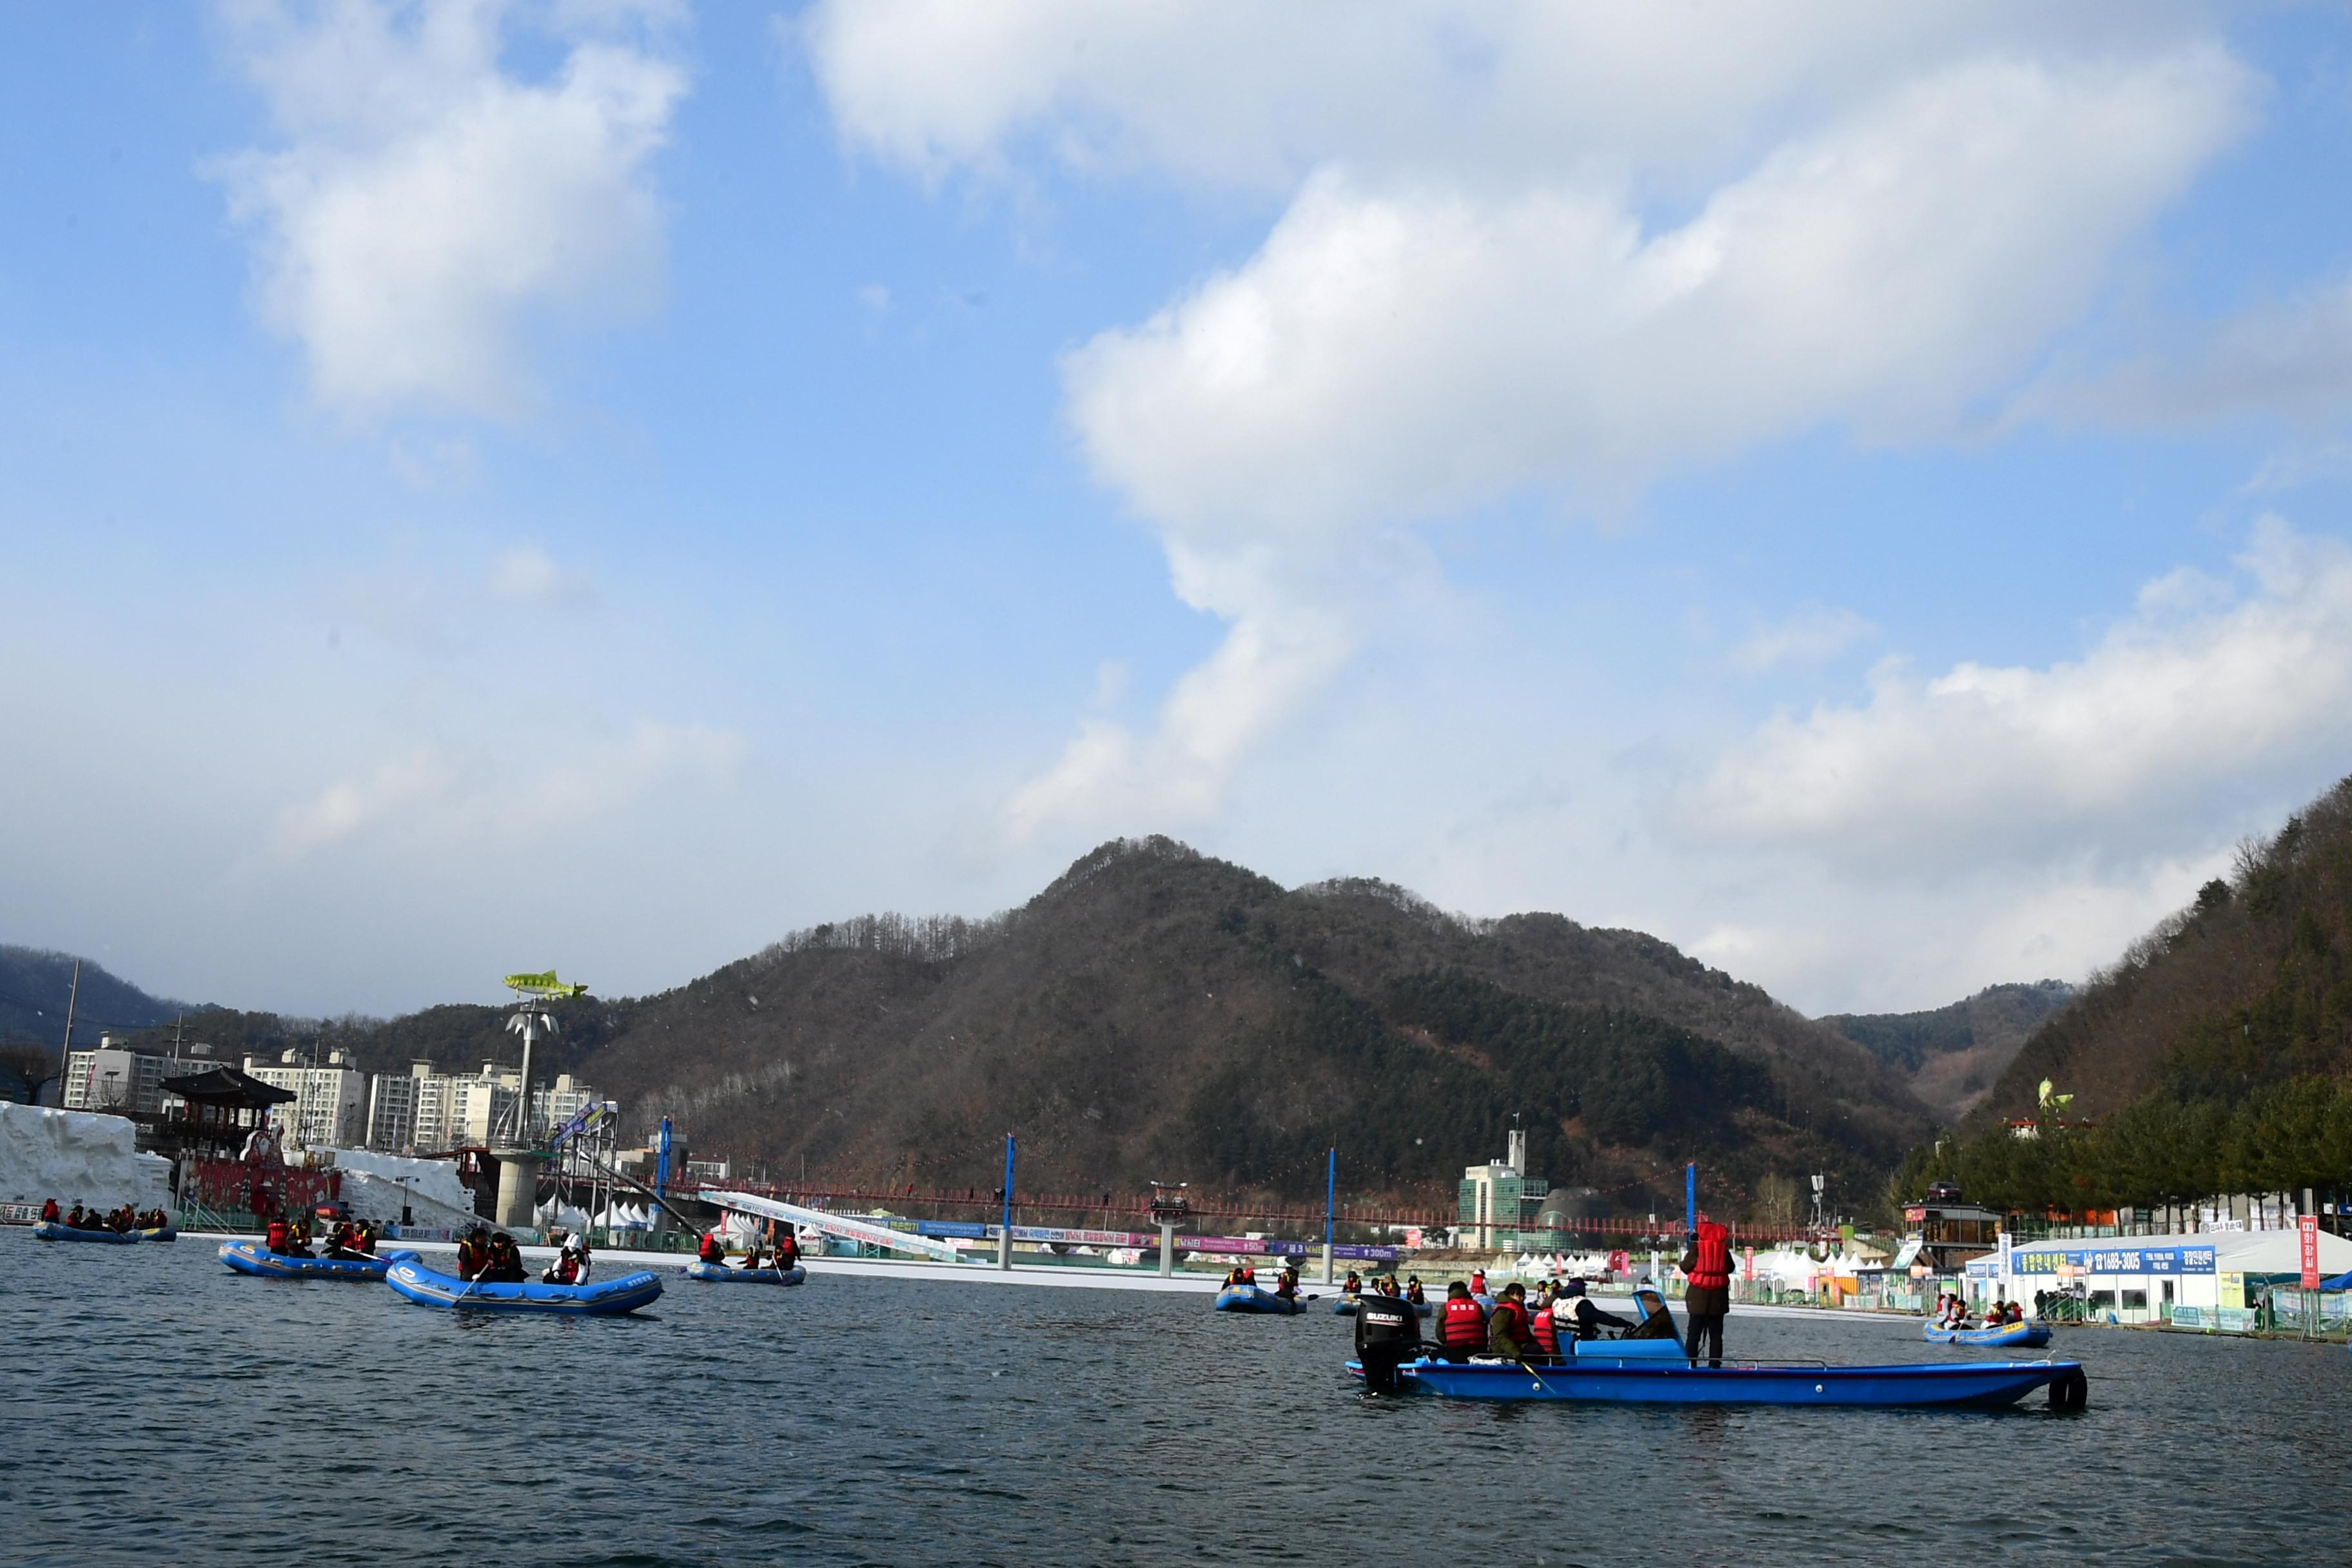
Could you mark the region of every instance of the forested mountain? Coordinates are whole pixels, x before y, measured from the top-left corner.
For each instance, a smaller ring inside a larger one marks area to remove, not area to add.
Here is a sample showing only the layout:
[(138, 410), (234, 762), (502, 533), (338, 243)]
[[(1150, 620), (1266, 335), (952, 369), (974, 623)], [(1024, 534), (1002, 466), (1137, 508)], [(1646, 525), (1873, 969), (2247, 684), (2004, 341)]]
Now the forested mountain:
[[(1828, 1170), (1851, 1205), (1869, 1202), (1929, 1119), (1895, 1074), (1850, 1040), (1651, 937), (1537, 914), (1465, 922), (1380, 882), (1337, 882), (1294, 889), (1160, 838), (1103, 846), (1022, 908), (983, 921), (867, 917), (807, 931), (677, 990), (633, 1000), (560, 1004), (564, 1037), (541, 1061), (578, 1070), (625, 1104), (633, 1131), (674, 1111), (697, 1151), (760, 1160), (776, 1173), (824, 1172), (929, 1185), (995, 1186), (1007, 1131), (1020, 1134), (1024, 1188), (1135, 1188), (1151, 1177), (1301, 1197), (1319, 1195), (1324, 1149), (1339, 1145), (1346, 1189), (1448, 1201), (1464, 1165), (1501, 1155), (1515, 1114), (1526, 1119), (1535, 1172), (1636, 1211), (1654, 1194), (1678, 1205), (1680, 1162), (1700, 1159), (1715, 1202), (1736, 1211), (1762, 1175)], [(445, 1007), (382, 1024), (354, 1018), (319, 1026), (240, 1014), (209, 1019), (223, 1051), (339, 1044), (379, 1071), (423, 1056), (454, 1068), (514, 1054), (496, 1007)]]
[[(68, 953), (0, 944), (0, 1040), (27, 1045), (44, 1045), (53, 1053), (62, 1047), (69, 993), (73, 991), (76, 957)], [(191, 1010), (186, 1004), (153, 996), (89, 960), (82, 960), (78, 1000), (75, 1005), (76, 1044), (96, 1045), (100, 1032), (125, 1033), (170, 1022), (179, 1013)]]
[(2036, 984), (1999, 984), (1941, 1008), (1907, 1014), (1834, 1015), (1819, 1020), (1860, 1044), (1897, 1072), (1929, 1110), (1946, 1121), (1956, 1122), (1982, 1100), (2032, 1032), (2071, 999), (2074, 988), (2063, 981), (2044, 980)]
[[(2274, 839), (2243, 845), (2231, 877), (2206, 884), (2193, 902), (2141, 939), (2024, 1044), (1979, 1110), (1974, 1136), (1914, 1153), (1906, 1178), (1951, 1173), (1988, 1200), (2075, 1207), (2169, 1203), (2222, 1191), (2344, 1190), (2352, 1180), (2352, 778), (2286, 822)], [(2063, 1108), (2038, 1104), (2042, 1079), (2074, 1099)], [(2011, 1137), (2008, 1119), (2039, 1121), (2036, 1137)]]

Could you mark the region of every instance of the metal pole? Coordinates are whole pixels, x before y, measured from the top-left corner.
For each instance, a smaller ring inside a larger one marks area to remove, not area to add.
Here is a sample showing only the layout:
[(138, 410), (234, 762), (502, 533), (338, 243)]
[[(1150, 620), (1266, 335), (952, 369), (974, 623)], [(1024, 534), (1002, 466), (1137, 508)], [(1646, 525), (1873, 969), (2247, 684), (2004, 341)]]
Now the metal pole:
[(1328, 1286), (1334, 1282), (1334, 1215), (1336, 1204), (1336, 1145), (1328, 1151), (1327, 1167), (1326, 1231), (1322, 1257), (1322, 1283)]
[(1696, 1226), (1696, 1164), (1693, 1162), (1686, 1164), (1685, 1180), (1686, 1239), (1695, 1239)]
[(999, 1268), (1010, 1271), (1013, 1245), (1013, 1204), (1015, 1156), (1015, 1139), (1013, 1134), (1007, 1132), (999, 1258)]
[(79, 977), (81, 961), (76, 958), (70, 984), (68, 1017), (66, 1021), (58, 1079), (58, 1105), (64, 1106), (67, 1089), (67, 1074), (69, 1069), (71, 1037), (78, 999)]

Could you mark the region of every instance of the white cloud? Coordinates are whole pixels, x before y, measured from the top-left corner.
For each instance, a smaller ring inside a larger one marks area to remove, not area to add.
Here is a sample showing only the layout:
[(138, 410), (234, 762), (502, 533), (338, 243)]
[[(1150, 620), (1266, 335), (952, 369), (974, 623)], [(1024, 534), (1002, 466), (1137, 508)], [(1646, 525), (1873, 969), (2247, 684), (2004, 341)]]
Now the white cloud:
[(298, 17), (277, 4), (236, 6), (230, 36), (236, 59), (267, 100), (283, 143), (218, 161), (236, 216), (255, 235), (258, 300), (266, 321), (303, 345), (317, 398), (357, 417), (411, 408), (522, 417), (538, 397), (523, 349), (530, 323), (540, 313), (594, 320), (641, 313), (658, 300), (664, 263), (663, 221), (647, 168), (688, 83), (636, 25), (637, 6), (576, 6), (547, 15), (562, 32), (562, 61), (544, 81), (521, 80), (500, 65), (505, 5), (446, 0), (403, 7), (353, 0)]
[(1069, 412), (1095, 472), (1160, 529), (1183, 601), (1234, 620), (1233, 638), (1172, 692), (1152, 737), (1093, 725), (1012, 804), (1015, 829), (1148, 809), (1203, 814), (1250, 746), (1311, 700), (1344, 663), (1381, 594), (1363, 558), (1399, 529), (1537, 489), (1603, 496), (1637, 485), (1668, 462), (1717, 457), (1829, 422), (1886, 437), (1949, 433), (1973, 401), (1996, 393), (2085, 304), (2114, 249), (2172, 197), (2239, 126), (2247, 78), (2225, 55), (2200, 45), (2153, 59), (2070, 68), (2010, 59), (1969, 61), (1890, 89), (1834, 124), (1785, 142), (1675, 228), (1651, 234), (1618, 191), (1556, 180), (1501, 192), (1410, 178), (1374, 186), (1336, 169), (1311, 177), (1255, 258), (1202, 283), (1139, 327), (1102, 332), (1065, 362)]
[(429, 849), (434, 855), (511, 848), (590, 826), (651, 797), (730, 790), (749, 756), (749, 744), (740, 734), (698, 725), (641, 721), (623, 734), (565, 731), (562, 738), (520, 736), (509, 750), (454, 750), (443, 745), (422, 746), (361, 775), (339, 779), (279, 810), (264, 851), (271, 861), (298, 860), (327, 848), (373, 836)]
[(319, 849), (344, 841), (399, 813), (414, 807), (446, 791), (454, 782), (447, 762), (432, 747), (425, 747), (384, 763), (363, 777), (337, 780), (309, 799), (288, 805), (279, 812), (267, 847), (268, 857), (280, 860), (297, 860)]
[(2243, 582), (2226, 603), (2215, 603), (2217, 584), (2178, 573), (2160, 580), (2082, 658), (2037, 669), (1964, 663), (1930, 680), (1891, 659), (1874, 671), (1867, 702), (1778, 717), (1725, 755), (1679, 802), (1675, 826), (1691, 839), (1798, 848), (1856, 875), (1934, 878), (1988, 862), (2032, 863), (2069, 847), (2133, 862), (2179, 845), (2185, 823), (2239, 793), (2261, 790), (2352, 748), (2352, 549), (2265, 521), (2240, 561)]
[(1149, 171), (1193, 184), (1285, 193), (1332, 161), (1376, 174), (1473, 170), (1511, 180), (1543, 174), (1685, 175), (1752, 153), (1759, 132), (1799, 105), (1814, 111), (1958, 52), (2099, 47), (2103, 37), (2159, 50), (2194, 12), (2168, 6), (2047, 7), (1994, 3), (1955, 11), (1822, 0), (1759, 6), (1584, 6), (1511, 0), (1469, 7), (1431, 0), (1300, 0), (1275, 6), (1237, 0), (1139, 0), (1109, 7), (1084, 0), (822, 0), (783, 28), (807, 51), (840, 133), (852, 148), (935, 182), (961, 169), (1002, 177), (1030, 156), (1105, 177)]
[(517, 602), (547, 605), (583, 602), (593, 593), (585, 573), (561, 567), (538, 545), (522, 545), (502, 552), (491, 563), (488, 577), (489, 589), (496, 596)]
[(1760, 626), (1731, 652), (1732, 666), (1748, 673), (1761, 674), (1787, 666), (1822, 664), (1878, 634), (1878, 627), (1853, 611), (1839, 608), (1816, 608), (1803, 611), (1778, 624)]

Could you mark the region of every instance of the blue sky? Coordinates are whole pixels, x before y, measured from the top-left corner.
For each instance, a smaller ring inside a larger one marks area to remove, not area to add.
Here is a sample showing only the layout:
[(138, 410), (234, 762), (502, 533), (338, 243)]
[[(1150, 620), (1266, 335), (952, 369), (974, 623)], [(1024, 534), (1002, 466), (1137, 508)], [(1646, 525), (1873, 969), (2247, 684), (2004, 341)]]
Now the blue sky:
[(494, 996), (499, 973), (553, 963), (613, 994), (673, 985), (808, 923), (872, 909), (981, 913), (1021, 900), (1103, 838), (1164, 832), (1290, 882), (1376, 875), (1473, 915), (1536, 908), (1652, 931), (1811, 1011), (1932, 1005), (1998, 980), (2082, 976), (2226, 867), (2232, 846), (2352, 769), (2352, 30), (2329, 8), (1495, 7), (824, 4), (797, 8), (515, 4), (39, 7), (0, 23), (0, 939), (86, 952), (142, 984), (198, 999), (323, 1013)]

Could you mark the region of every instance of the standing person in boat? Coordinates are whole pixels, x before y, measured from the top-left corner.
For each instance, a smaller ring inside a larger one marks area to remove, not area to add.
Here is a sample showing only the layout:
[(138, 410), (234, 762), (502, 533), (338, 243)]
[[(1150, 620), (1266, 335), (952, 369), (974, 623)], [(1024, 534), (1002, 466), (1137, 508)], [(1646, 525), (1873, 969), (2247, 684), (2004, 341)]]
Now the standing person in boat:
[(723, 1266), (726, 1261), (725, 1248), (719, 1229), (715, 1227), (702, 1235), (698, 1250), (698, 1259), (705, 1263)]
[(58, 1201), (53, 1195), (45, 1199), (40, 1214), (41, 1223), (58, 1224), (61, 1215)]
[(1534, 1338), (1529, 1313), (1525, 1304), (1526, 1291), (1523, 1283), (1515, 1281), (1506, 1287), (1488, 1320), (1488, 1353), (1524, 1362), (1533, 1349)]
[(789, 1221), (777, 1223), (772, 1251), (775, 1267), (781, 1271), (787, 1272), (799, 1266), (799, 1249), (796, 1226)]
[(1366, 1390), (1373, 1394), (1393, 1392), (1397, 1384), (1396, 1368), (1423, 1351), (1418, 1312), (1402, 1298), (1376, 1293), (1360, 1300), (1354, 1330), (1356, 1356), (1364, 1372)]
[(1462, 1280), (1451, 1281), (1437, 1321), (1437, 1342), (1444, 1359), (1453, 1362), (1465, 1362), (1472, 1356), (1485, 1352), (1488, 1337), (1486, 1312)]
[(1728, 1310), (1731, 1266), (1728, 1229), (1717, 1221), (1701, 1220), (1694, 1241), (1679, 1263), (1687, 1281), (1685, 1297), (1687, 1323), (1685, 1351), (1695, 1367), (1700, 1355), (1702, 1342), (1706, 1342), (1710, 1368), (1719, 1369), (1722, 1363), (1724, 1324)]
[(1487, 1295), (1487, 1283), (1486, 1271), (1482, 1268), (1474, 1269), (1469, 1281), (1469, 1291), (1475, 1297), (1482, 1297)]

